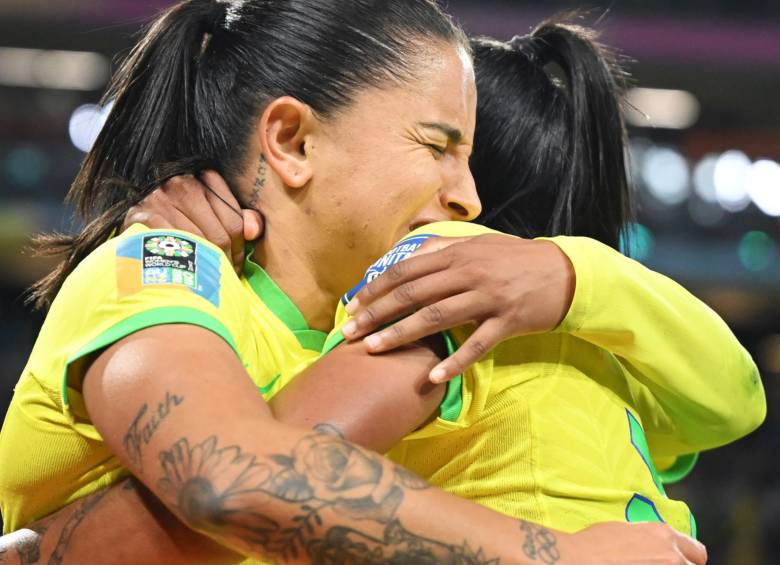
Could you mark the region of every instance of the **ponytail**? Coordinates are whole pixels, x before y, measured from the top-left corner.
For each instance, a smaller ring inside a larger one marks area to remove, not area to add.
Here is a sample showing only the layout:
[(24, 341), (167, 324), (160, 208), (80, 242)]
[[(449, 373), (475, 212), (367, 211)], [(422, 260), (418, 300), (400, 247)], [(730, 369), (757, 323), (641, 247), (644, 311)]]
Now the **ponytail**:
[(204, 0), (183, 3), (168, 9), (151, 27), (145, 36), (133, 49), (117, 73), (102, 100), (102, 104), (112, 103), (112, 109), (93, 147), (86, 157), (68, 193), (67, 201), (74, 204), (79, 218), (87, 223), (78, 235), (48, 234), (37, 236), (33, 241), (33, 250), (37, 256), (59, 256), (63, 258), (50, 274), (33, 285), (28, 296), (36, 308), (47, 308), (66, 278), (79, 262), (120, 228), (127, 210), (167, 179), (178, 174), (197, 173), (216, 164), (199, 157), (193, 157), (198, 134), (193, 109), (194, 86), (204, 34), (214, 25), (225, 5)]
[(621, 235), (633, 212), (625, 159), (626, 136), (620, 109), (620, 100), (626, 76), (617, 63), (614, 55), (598, 42), (595, 31), (556, 19), (542, 22), (530, 35), (515, 38), (504, 44), (482, 39), (474, 46), (479, 100), (475, 149), (472, 168), (482, 198), (483, 179), (492, 194), (482, 199), (486, 212), (481, 221), (489, 225), (527, 237), (546, 235), (578, 235), (592, 237), (618, 249)]
[(252, 132), (263, 108), (272, 99), (289, 95), (308, 105), (319, 118), (325, 119), (352, 103), (367, 86), (383, 87), (389, 82), (402, 82), (416, 76), (420, 46), (430, 43), (465, 44), (463, 32), (430, 0), (271, 0), (186, 0), (167, 10), (154, 22), (115, 75), (103, 103), (114, 103), (102, 130), (68, 193), (86, 227), (78, 236), (55, 235), (39, 237), (34, 245), (43, 254), (63, 257), (56, 269), (33, 287), (29, 299), (39, 307), (47, 307), (75, 266), (120, 227), (127, 210), (170, 176), (215, 168), (233, 187), (250, 164), (249, 151)]

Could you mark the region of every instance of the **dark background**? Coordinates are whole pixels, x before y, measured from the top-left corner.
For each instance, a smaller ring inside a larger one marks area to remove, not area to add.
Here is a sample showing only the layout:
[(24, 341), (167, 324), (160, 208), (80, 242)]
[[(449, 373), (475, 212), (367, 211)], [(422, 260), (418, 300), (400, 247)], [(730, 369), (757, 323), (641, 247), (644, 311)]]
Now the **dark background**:
[[(642, 205), (633, 254), (646, 264), (677, 279), (717, 310), (727, 321), (759, 364), (767, 393), (769, 416), (760, 430), (733, 445), (703, 455), (691, 478), (670, 489), (670, 495), (687, 500), (698, 519), (700, 537), (709, 547), (711, 564), (747, 565), (780, 563), (780, 488), (775, 467), (780, 423), (773, 409), (780, 391), (776, 382), (780, 368), (780, 150), (780, 5), (779, 0), (681, 0), (615, 1), (603, 5), (568, 2), (450, 0), (449, 7), (471, 33), (506, 38), (525, 33), (542, 18), (562, 9), (591, 8), (588, 20), (603, 31), (603, 40), (634, 60), (629, 66), (636, 86), (656, 90), (631, 92), (631, 101), (650, 118), (630, 110), (632, 171)], [(43, 317), (25, 306), (21, 297), (25, 288), (51, 266), (22, 252), (31, 234), (41, 230), (74, 228), (70, 212), (61, 202), (84, 154), (73, 143), (84, 145), (84, 121), (95, 120), (96, 104), (119, 55), (127, 50), (141, 24), (167, 3), (160, 0), (4, 0), (0, 7), (0, 391), (0, 415), (4, 412)]]

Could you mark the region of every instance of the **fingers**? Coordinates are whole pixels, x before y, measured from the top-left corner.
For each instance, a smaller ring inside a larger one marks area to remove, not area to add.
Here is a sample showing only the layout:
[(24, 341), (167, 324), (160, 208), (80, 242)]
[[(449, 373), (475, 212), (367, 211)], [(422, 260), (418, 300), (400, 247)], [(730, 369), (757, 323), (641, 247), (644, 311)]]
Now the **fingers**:
[(370, 352), (377, 353), (391, 350), (403, 345), (412, 343), (420, 339), (463, 324), (470, 321), (479, 309), (475, 304), (473, 293), (467, 293), (447, 298), (423, 308), (408, 317), (396, 322), (380, 332), (366, 337), (364, 341)]
[(259, 211), (247, 209), (242, 209), (243, 222), (244, 226), (244, 239), (249, 242), (254, 241), (260, 238), (264, 231), (264, 220)]
[(475, 331), (457, 350), (454, 354), (441, 362), (429, 372), (429, 380), (434, 383), (440, 383), (448, 381), (462, 373), (472, 365), (478, 361), (502, 340), (501, 323), (495, 319), (490, 319), (481, 324)]
[(705, 546), (696, 540), (678, 532), (674, 531), (674, 534), (677, 539), (677, 546), (685, 558), (695, 565), (704, 565), (707, 561), (707, 552)]
[(346, 311), (351, 314), (355, 314), (360, 307), (370, 304), (379, 297), (384, 295), (395, 288), (411, 280), (418, 279), (431, 273), (445, 269), (450, 262), (446, 250), (441, 250), (420, 256), (413, 256), (394, 265), (359, 291), (346, 306)]
[(171, 207), (166, 213), (165, 219), (158, 215), (151, 216), (148, 222), (141, 222), (145, 225), (153, 229), (174, 229), (188, 232), (201, 237), (206, 238), (202, 230), (178, 209)]
[[(228, 257), (232, 259), (233, 253), (231, 238), (223, 224), (217, 210), (225, 210), (236, 216), (226, 205), (212, 195), (207, 186), (194, 176), (180, 176), (171, 179), (163, 185), (163, 191), (176, 209), (186, 216), (190, 223), (196, 225), (205, 238), (223, 250)], [(174, 225), (178, 229), (185, 228)], [(239, 229), (243, 232), (243, 226)], [(213, 207), (211, 201), (215, 202)]]
[[(243, 217), (242, 213), (237, 213), (238, 204), (221, 176), (211, 171), (207, 171), (202, 176), (203, 182), (208, 189), (205, 195), (219, 225), (218, 233), (227, 235), (229, 246), (227, 250), (221, 245), (231, 259), (235, 270), (239, 275), (242, 271), (244, 264), (244, 255), (245, 247)], [(213, 243), (218, 242), (208, 237)], [(203, 221), (207, 221), (205, 215)]]
[(456, 243), (462, 243), (473, 239), (473, 235), (466, 237), (432, 237), (426, 240), (412, 255), (416, 257), (444, 249)]
[[(428, 323), (419, 325), (418, 331), (426, 332), (415, 336), (414, 340), (451, 327), (470, 320), (465, 313), (448, 310), (445, 317), (440, 301), (449, 296), (456, 296), (469, 289), (457, 278), (450, 277), (443, 273), (439, 272), (414, 280), (404, 282), (357, 313), (353, 321), (344, 326), (342, 332), (347, 339), (357, 339), (382, 325), (419, 310), (417, 314), (406, 320), (406, 324), (413, 320), (412, 326), (417, 327), (421, 319), (425, 319)], [(398, 346), (401, 342), (393, 341), (391, 346), (384, 350), (391, 349)], [(451, 325), (438, 325), (442, 323)]]
[(142, 205), (137, 205), (131, 207), (128, 211), (123, 222), (122, 231), (126, 230), (127, 228), (136, 223), (140, 223), (152, 229), (170, 229), (174, 227), (169, 220), (151, 211), (146, 210)]

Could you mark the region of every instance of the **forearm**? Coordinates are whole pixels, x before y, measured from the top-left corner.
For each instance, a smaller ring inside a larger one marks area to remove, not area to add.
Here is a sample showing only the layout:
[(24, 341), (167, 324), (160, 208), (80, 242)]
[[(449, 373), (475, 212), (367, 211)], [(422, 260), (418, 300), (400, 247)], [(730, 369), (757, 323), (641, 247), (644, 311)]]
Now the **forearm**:
[(0, 564), (5, 565), (36, 562), (29, 557), (37, 555), (37, 562), (53, 564), (72, 563), (109, 562), (115, 565), (143, 563), (147, 565), (183, 565), (193, 563), (227, 565), (240, 562), (244, 557), (230, 551), (204, 536), (186, 527), (172, 514), (144, 487), (133, 478), (129, 478), (111, 487), (84, 497), (49, 516), (27, 526), (27, 528), (0, 538)]
[(575, 267), (577, 282), (572, 307), (559, 329), (607, 350), (620, 359), (639, 384), (636, 400), (652, 444), (672, 450), (695, 451), (727, 443), (758, 427), (766, 412), (764, 394), (756, 366), (725, 323), (707, 306), (669, 278), (654, 272), (595, 241), (584, 238), (552, 238), (569, 257)]
[[(299, 564), (320, 560), (328, 553), (350, 551), (356, 562), (368, 544), (379, 562), (409, 556), (422, 545), (438, 557), (434, 562), (451, 562), (466, 543), (506, 562), (522, 562), (517, 521), (430, 487), (379, 455), (354, 446), (337, 436), (303, 430), (277, 422), (244, 371), (240, 361), (225, 343), (202, 328), (162, 326), (141, 331), (104, 351), (91, 366), (83, 383), (88, 412), (107, 443), (120, 460), (186, 525), (245, 555)], [(148, 418), (155, 418), (153, 431), (139, 443), (126, 440), (136, 428), (146, 426)], [(163, 353), (157, 345), (161, 339), (170, 345)]]
[(386, 452), (403, 438), (436, 415), (445, 391), (444, 385), (433, 385), (428, 378), (429, 371), (443, 357), (435, 343), (429, 339), (427, 343), (403, 347), (380, 355), (369, 355), (361, 342), (343, 343), (327, 354), (298, 376), (269, 402), (276, 420), (308, 430), (319, 423), (326, 422), (334, 426), (344, 438), (365, 448), (381, 453)]

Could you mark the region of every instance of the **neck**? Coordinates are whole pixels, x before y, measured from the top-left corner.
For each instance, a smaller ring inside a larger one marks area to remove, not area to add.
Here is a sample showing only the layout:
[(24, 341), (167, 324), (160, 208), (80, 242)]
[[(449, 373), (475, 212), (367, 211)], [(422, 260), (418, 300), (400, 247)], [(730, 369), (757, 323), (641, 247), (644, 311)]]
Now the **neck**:
[(274, 229), (272, 221), (266, 221), (263, 239), (256, 243), (254, 256), (265, 271), (298, 308), (311, 329), (328, 332), (332, 329), (335, 312), (341, 295), (337, 289), (328, 289), (323, 277), (318, 276), (324, 265), (315, 261), (317, 255), (310, 253), (312, 242), (300, 241), (287, 230), (284, 234)]

